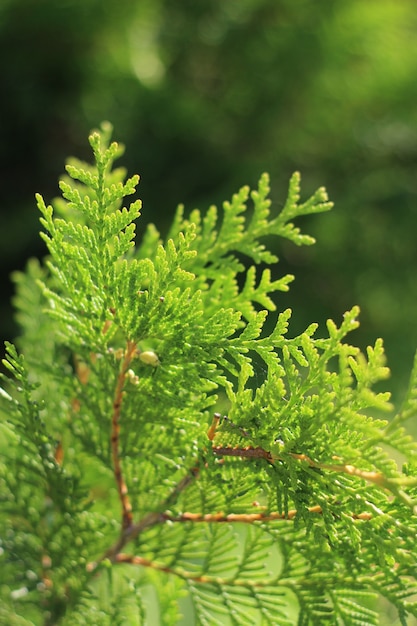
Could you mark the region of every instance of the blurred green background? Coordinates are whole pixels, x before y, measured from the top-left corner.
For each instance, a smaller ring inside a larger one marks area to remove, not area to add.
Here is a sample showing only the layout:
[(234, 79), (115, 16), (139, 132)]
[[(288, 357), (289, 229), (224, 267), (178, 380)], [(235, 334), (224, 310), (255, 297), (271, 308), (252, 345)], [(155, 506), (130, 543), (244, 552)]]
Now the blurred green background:
[(172, 2), (163, 0), (2, 0), (0, 7), (0, 47), (2, 95), (0, 102), (0, 246), (2, 273), (1, 335), (10, 339), (17, 332), (11, 321), (9, 273), (23, 267), (28, 256), (43, 254), (33, 194), (39, 190), (48, 200), (57, 194), (57, 180), (69, 155), (90, 159), (86, 135), (104, 119), (113, 122), (115, 139), (126, 144), (127, 152), (123, 162), (131, 174), (138, 172), (142, 178), (139, 190), (144, 203), (144, 221), (153, 220), (164, 234), (178, 202), (202, 209), (226, 199), (243, 184), (255, 185), (262, 171), (271, 173), (273, 205), (276, 212), (285, 198), (288, 178), (296, 168), (302, 172), (304, 196), (324, 184), (337, 207), (329, 214), (306, 218), (301, 226), (318, 238), (316, 247), (299, 250), (288, 244), (278, 247), (281, 262), (276, 275), (289, 271), (297, 276), (290, 293), (281, 296), (277, 306), (294, 308), (292, 332), (296, 333), (312, 321), (323, 323), (329, 316), (339, 322), (344, 311), (358, 303), (361, 308), (361, 329), (350, 339), (362, 347), (383, 336), (393, 374), (389, 384), (396, 400), (400, 400), (417, 342), (417, 251), (415, 243), (417, 228), (417, 8), (414, 0), (218, 0)]

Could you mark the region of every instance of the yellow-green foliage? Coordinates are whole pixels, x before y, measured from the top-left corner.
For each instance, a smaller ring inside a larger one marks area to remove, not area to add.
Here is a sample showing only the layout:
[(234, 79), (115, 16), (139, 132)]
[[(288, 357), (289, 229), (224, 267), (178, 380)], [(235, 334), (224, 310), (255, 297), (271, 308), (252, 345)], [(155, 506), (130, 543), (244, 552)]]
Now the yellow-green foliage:
[(373, 391), (373, 386), (388, 375), (380, 339), (364, 355), (345, 338), (357, 325), (358, 308), (346, 313), (340, 326), (329, 320), (326, 334), (313, 323), (297, 337), (289, 333), (290, 309), (275, 314), (274, 292), (287, 290), (292, 276), (275, 277), (277, 258), (267, 248), (272, 236), (284, 237), (298, 246), (315, 243), (292, 223), (297, 217), (331, 209), (323, 188), (301, 204), (298, 173), (291, 178), (287, 201), (277, 216), (271, 216), (267, 174), (262, 176), (256, 191), (243, 187), (219, 213), (213, 205), (204, 215), (195, 209), (187, 218), (180, 206), (165, 242), (153, 225), (141, 232), (141, 245), (135, 245), (135, 225), (140, 213), (139, 200), (123, 209), (123, 199), (135, 193), (138, 176), (125, 180), (125, 171), (112, 167), (121, 150), (106, 127), (90, 136), (94, 166), (72, 161), (61, 184), (62, 198), (49, 207), (37, 196), (48, 256), (44, 264), (31, 261), (25, 274), (16, 274), (16, 305), (22, 330), (17, 349), (8, 344), (2, 401), (0, 484), (0, 619), (9, 624), (124, 624), (175, 625), (186, 610), (188, 625), (378, 624), (374, 598), (384, 596), (395, 606), (404, 625), (408, 613), (417, 615), (415, 571), (416, 556), (417, 446), (404, 431), (403, 422), (416, 414), (417, 365), (404, 406), (391, 421), (379, 416), (392, 410), (387, 393)]

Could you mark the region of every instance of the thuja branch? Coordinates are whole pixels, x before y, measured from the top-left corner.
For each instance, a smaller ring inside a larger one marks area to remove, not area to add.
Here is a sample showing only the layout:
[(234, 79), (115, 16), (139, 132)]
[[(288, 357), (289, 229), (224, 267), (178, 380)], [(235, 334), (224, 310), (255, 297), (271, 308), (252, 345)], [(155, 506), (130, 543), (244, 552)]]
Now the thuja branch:
[[(385, 476), (382, 472), (365, 470), (348, 463), (342, 463), (339, 456), (333, 456), (331, 460), (340, 461), (332, 464), (317, 462), (307, 455), (302, 453), (287, 453), (286, 457), (305, 463), (311, 468), (345, 474), (357, 477), (389, 491), (400, 499), (415, 512), (417, 506), (416, 502), (405, 493), (402, 488), (417, 486), (417, 478), (408, 476), (392, 477)], [(220, 446), (212, 445), (212, 451), (214, 455), (223, 457), (228, 456), (247, 458), (262, 458), (273, 465), (275, 461), (285, 461), (285, 456), (273, 454), (260, 446), (256, 447), (250, 446), (242, 447)], [(207, 434), (210, 441), (214, 440), (218, 432), (218, 427), (222, 422), (239, 431), (240, 435), (245, 438), (250, 437), (249, 433), (232, 422), (227, 416), (223, 416), (219, 413), (215, 413)]]
[(176, 502), (180, 494), (192, 483), (199, 473), (199, 469), (198, 465), (194, 465), (173, 489), (166, 499), (161, 504), (158, 511), (150, 513), (139, 521), (124, 529), (124, 530), (118, 543), (105, 554), (107, 558), (113, 554), (116, 554), (127, 543), (133, 540), (146, 528), (157, 523), (164, 522), (163, 512), (165, 511)]
[[(160, 505), (157, 511), (150, 512), (134, 524), (126, 485), (123, 480), (118, 447), (119, 425), (124, 383), (131, 359), (137, 352), (136, 344), (129, 341), (121, 364), (115, 394), (112, 426), (112, 445), (115, 474), (123, 510), (123, 518), (122, 531), (118, 539), (97, 562), (89, 563), (88, 570), (93, 572), (101, 561), (107, 559), (115, 563), (121, 562), (120, 555), (124, 546), (135, 539), (146, 529), (157, 524), (162, 524), (167, 522), (246, 523), (278, 521), (292, 521), (298, 512), (295, 508), (284, 513), (276, 512), (262, 512), (242, 514), (225, 514), (221, 512), (206, 514), (187, 512), (177, 515), (169, 514), (169, 509), (177, 500), (180, 495), (200, 474), (200, 465), (197, 461), (194, 465), (173, 489), (166, 499)], [(363, 470), (352, 465), (344, 463), (325, 464), (315, 461), (305, 454), (289, 453), (287, 456), (312, 468), (355, 476), (391, 491), (410, 504), (410, 499), (398, 489), (397, 483), (379, 472)], [(283, 461), (286, 457), (274, 454), (260, 447), (234, 447), (213, 445), (211, 449), (213, 454), (218, 457), (235, 457), (253, 459), (263, 459), (272, 465), (278, 460)], [(208, 430), (208, 438), (212, 441), (216, 434), (216, 430), (220, 417), (215, 413), (214, 422)], [(352, 518), (364, 521), (372, 519), (372, 514), (367, 512), (349, 514)], [(324, 511), (318, 504), (307, 509), (308, 513), (321, 515)], [(133, 563), (148, 564), (140, 557), (134, 557)], [(243, 436), (248, 436), (246, 432), (242, 431)]]
[[(408, 485), (408, 486), (416, 484), (415, 478), (409, 479), (409, 477), (390, 478), (380, 472), (364, 470), (353, 465), (345, 463), (333, 463), (335, 464), (322, 463), (315, 461), (305, 454), (289, 453), (286, 456), (302, 463), (306, 463), (311, 468), (338, 473), (342, 473), (357, 477), (368, 482), (372, 483), (381, 488), (385, 489), (398, 497), (411, 507), (415, 507), (415, 501), (410, 498), (400, 487)], [(273, 465), (275, 461), (285, 461), (285, 455), (276, 455), (260, 447), (245, 447), (213, 446), (212, 451), (215, 456), (223, 457), (228, 456), (244, 458), (255, 458), (264, 459)], [(338, 461), (338, 456), (333, 458)]]
[[(366, 471), (349, 464), (328, 464), (317, 462), (312, 459), (306, 454), (288, 453), (288, 457), (305, 463), (311, 468), (349, 474), (363, 479), (383, 487), (387, 487), (388, 480), (381, 472)], [(261, 447), (253, 447), (249, 446), (245, 448), (224, 446), (213, 446), (212, 451), (217, 456), (232, 456), (244, 458), (263, 458), (272, 464), (276, 461), (284, 461), (286, 456), (273, 454)]]
[(269, 587), (273, 581), (267, 578), (263, 581), (244, 580), (236, 578), (227, 579), (221, 577), (205, 575), (197, 575), (180, 568), (173, 568), (139, 556), (121, 553), (116, 556), (115, 562), (142, 566), (151, 568), (168, 574), (172, 574), (188, 581), (191, 581), (197, 584), (214, 584), (222, 586), (237, 586), (250, 588), (259, 587)]
[[(244, 523), (251, 524), (255, 522), (286, 521), (294, 520), (298, 513), (297, 509), (291, 509), (285, 513), (273, 512), (265, 512), (242, 514), (226, 514), (222, 513), (208, 514), (203, 514), (186, 512), (179, 515), (172, 515), (168, 513), (163, 514), (164, 520), (172, 522), (215, 523)], [(373, 517), (367, 512), (357, 514), (351, 514), (352, 519), (369, 520)], [(322, 507), (318, 504), (307, 509), (308, 513), (320, 515), (323, 513)]]
[[(203, 215), (195, 210), (185, 219), (180, 209), (165, 244), (152, 226), (135, 250), (134, 223), (139, 214), (139, 201), (123, 206), (126, 198), (136, 192), (137, 176), (124, 181), (122, 169), (112, 169), (120, 151), (107, 130), (91, 136), (95, 166), (73, 163), (66, 171), (74, 182), (62, 182), (63, 203), (48, 207), (38, 195), (49, 255), (48, 268), (32, 268), (19, 287), (18, 301), (24, 331), (22, 347), (28, 350), (30, 368), (10, 349), (5, 364), (15, 378), (0, 395), (7, 403), (0, 432), (7, 434), (3, 448), (14, 446), (13, 463), (0, 462), (0, 622), (13, 623), (19, 610), (24, 622), (32, 621), (36, 603), (47, 624), (78, 623), (80, 612), (86, 609), (85, 623), (114, 608), (147, 608), (140, 579), (130, 597), (122, 572), (115, 573), (116, 584), (96, 585), (95, 576), (110, 565), (127, 564), (184, 580), (193, 598), (196, 622), (215, 623), (212, 612), (229, 616), (232, 622), (290, 623), (284, 605), (298, 601), (298, 623), (324, 618), (332, 622), (376, 623), (365, 603), (369, 590), (376, 590), (397, 606), (404, 623), (407, 612), (415, 614), (416, 446), (401, 430), (404, 419), (416, 413), (417, 379), (414, 371), (404, 409), (389, 427), (357, 413), (366, 407), (367, 414), (388, 407), (387, 394), (373, 394), (372, 384), (386, 377), (381, 342), (363, 359), (354, 347), (344, 343), (345, 335), (357, 326), (357, 308), (346, 314), (340, 328), (328, 321), (329, 338), (314, 339), (315, 324), (287, 342), (290, 310), (280, 313), (272, 333), (265, 324), (267, 311), (275, 311), (274, 292), (286, 290), (290, 277), (272, 280), (268, 267), (258, 276), (255, 265), (275, 266), (277, 256), (262, 243), (277, 235), (296, 244), (313, 244), (292, 222), (293, 218), (330, 209), (327, 197), (321, 189), (302, 205), (300, 201), (299, 175), (292, 177), (288, 198), (281, 212), (272, 219), (270, 213), (268, 177), (263, 176), (256, 191), (245, 187), (218, 214), (214, 206)], [(311, 417), (307, 446), (270, 443), (270, 432), (280, 433), (284, 443), (298, 440), (298, 426), (290, 420), (283, 426), (277, 408), (289, 388), (298, 414)], [(107, 438), (119, 531), (114, 535), (115, 513), (105, 505), (113, 503), (113, 493), (96, 493), (91, 461), (107, 475), (109, 459), (103, 454), (101, 407), (107, 406)], [(207, 433), (208, 439), (201, 443), (205, 417), (218, 387), (226, 387), (231, 415), (239, 413), (243, 427), (216, 412)], [(152, 576), (164, 623), (173, 624), (177, 611), (167, 616), (163, 582)], [(268, 370), (255, 396), (249, 382), (259, 357)], [(107, 345), (107, 356), (90, 369), (88, 360), (75, 356), (75, 377), (68, 366), (68, 352), (90, 354), (92, 366)], [(63, 432), (58, 409), (68, 404), (82, 419), (69, 423)], [(403, 474), (382, 447), (386, 442), (405, 457)], [(136, 357), (143, 366), (162, 367), (154, 379), (143, 368), (141, 381), (131, 368)], [(127, 339), (119, 346), (119, 337), (155, 340), (160, 355)], [(347, 406), (343, 424), (336, 424), (334, 406)], [(270, 576), (271, 546), (282, 564)], [(246, 273), (238, 258), (243, 254), (254, 261)], [(254, 433), (244, 416), (258, 416)], [(53, 333), (46, 322), (45, 309), (53, 316)], [(269, 503), (265, 507), (252, 499), (258, 497)], [(154, 307), (156, 293), (163, 311)], [(74, 389), (81, 391), (80, 399), (72, 397)], [(111, 376), (110, 390), (102, 383)], [(117, 277), (117, 290), (108, 283)]]
[[(89, 563), (87, 567), (89, 572), (94, 571), (100, 563), (107, 559), (114, 563), (128, 562), (133, 564), (151, 567), (171, 573), (181, 574), (170, 569), (137, 556), (132, 557), (121, 553), (124, 546), (138, 537), (143, 531), (152, 526), (169, 522), (214, 523), (243, 523), (252, 524), (257, 522), (288, 521), (293, 521), (299, 512), (295, 508), (284, 513), (274, 512), (264, 512), (241, 514), (225, 514), (221, 512), (210, 514), (206, 514), (186, 512), (176, 515), (169, 513), (169, 509), (177, 500), (180, 495), (200, 474), (200, 466), (197, 462), (176, 485), (166, 499), (162, 502), (157, 511), (150, 512), (137, 522), (124, 527), (118, 539), (97, 562)], [(225, 453), (233, 451), (233, 456), (269, 458), (270, 454), (260, 448), (237, 449), (233, 448), (224, 448)], [(373, 515), (367, 512), (357, 513), (350, 513), (351, 518), (368, 522)], [(319, 504), (307, 508), (308, 513), (315, 515), (323, 515), (323, 509)], [(199, 577), (199, 582), (207, 582), (203, 577)], [(239, 451), (244, 454), (238, 455)]]
[(128, 489), (123, 477), (119, 448), (120, 424), (120, 419), (123, 396), (123, 391), (126, 377), (131, 361), (135, 354), (136, 350), (136, 343), (132, 341), (128, 341), (124, 355), (120, 365), (114, 396), (111, 429), (111, 444), (113, 468), (118, 492), (122, 507), (122, 526), (124, 530), (132, 525), (132, 509), (128, 494)]
[[(118, 539), (105, 553), (97, 562), (92, 562), (87, 565), (87, 569), (91, 572), (95, 570), (100, 562), (108, 559), (112, 562), (117, 562), (118, 555), (125, 545), (136, 538), (146, 529), (157, 524), (165, 522), (164, 513), (176, 501), (179, 496), (195, 479), (199, 473), (199, 467), (196, 463), (178, 483), (167, 497), (161, 504), (157, 511), (150, 512), (136, 523), (131, 522), (128, 526), (123, 526), (122, 531)], [(133, 516), (130, 512), (130, 520)]]

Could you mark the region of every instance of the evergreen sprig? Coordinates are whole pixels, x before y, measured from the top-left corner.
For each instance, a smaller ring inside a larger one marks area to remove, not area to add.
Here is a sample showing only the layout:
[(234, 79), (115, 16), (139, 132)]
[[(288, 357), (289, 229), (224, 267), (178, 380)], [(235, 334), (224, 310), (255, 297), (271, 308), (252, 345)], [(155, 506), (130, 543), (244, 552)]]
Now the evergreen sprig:
[(287, 290), (292, 275), (272, 279), (271, 270), (278, 260), (269, 247), (276, 235), (303, 246), (315, 242), (292, 223), (298, 217), (331, 209), (324, 188), (300, 204), (300, 174), (291, 177), (287, 201), (277, 216), (271, 216), (268, 175), (263, 175), (256, 190), (243, 187), (219, 213), (213, 205), (204, 215), (195, 209), (187, 218), (180, 206), (165, 242), (153, 225), (145, 229), (140, 246), (135, 246), (135, 226), (140, 214), (140, 201), (123, 204), (136, 190), (138, 176), (125, 180), (125, 172), (112, 166), (123, 149), (111, 140), (109, 125), (90, 136), (94, 165), (71, 160), (60, 186), (63, 197), (49, 206), (37, 195), (44, 240), (50, 253), (44, 264), (31, 261), (25, 274), (16, 273), (17, 294), (15, 300), (22, 331), (17, 347), (8, 344), (5, 366), (10, 376), (4, 376), (0, 478), (0, 566), (1, 620), (16, 624), (178, 624), (181, 598), (190, 623), (205, 625), (298, 624), (379, 624), (376, 603), (382, 595), (396, 607), (403, 625), (408, 614), (417, 615), (416, 552), (417, 446), (403, 426), (416, 413), (417, 365), (413, 370), (403, 408), (389, 420), (380, 416), (392, 411), (388, 393), (374, 391), (374, 385), (388, 376), (381, 339), (364, 355), (346, 339), (357, 326), (358, 307), (345, 314), (340, 326), (329, 320), (326, 336), (316, 337), (316, 323), (297, 336), (289, 336), (290, 309), (280, 312), (272, 325), (265, 320), (276, 308), (274, 292)]

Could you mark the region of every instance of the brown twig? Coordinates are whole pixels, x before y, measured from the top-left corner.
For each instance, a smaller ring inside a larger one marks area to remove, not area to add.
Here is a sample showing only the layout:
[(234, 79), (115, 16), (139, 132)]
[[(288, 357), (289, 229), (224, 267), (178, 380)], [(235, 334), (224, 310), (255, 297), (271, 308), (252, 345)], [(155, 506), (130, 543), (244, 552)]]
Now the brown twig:
[[(178, 522), (232, 523), (243, 523), (264, 522), (278, 520), (293, 520), (298, 512), (294, 509), (284, 513), (272, 512), (268, 513), (258, 512), (260, 513), (238, 514), (234, 513), (230, 514), (219, 513), (211, 514), (206, 514), (185, 512), (179, 515), (172, 515), (164, 512), (163, 517), (165, 521)], [(311, 513), (322, 514), (322, 508), (318, 505), (307, 509)]]
[[(371, 482), (381, 487), (386, 487), (387, 480), (385, 476), (380, 472), (363, 470), (350, 464), (342, 463), (328, 464), (316, 462), (306, 455), (302, 454), (291, 453), (290, 456), (297, 460), (306, 462), (311, 467), (324, 470), (347, 474), (352, 476), (356, 476), (368, 482)], [(339, 457), (332, 457), (336, 460)]]
[(127, 485), (124, 481), (119, 451), (120, 423), (121, 408), (123, 399), (123, 390), (128, 369), (136, 351), (136, 343), (132, 341), (128, 341), (120, 367), (114, 394), (111, 433), (111, 447), (114, 473), (118, 492), (122, 508), (122, 528), (125, 529), (132, 525), (132, 509), (128, 493)]
[[(307, 463), (312, 468), (348, 474), (352, 476), (356, 476), (381, 487), (389, 488), (387, 479), (382, 473), (373, 471), (366, 471), (349, 464), (340, 463), (330, 464), (316, 462), (305, 454), (292, 453), (288, 453), (288, 457), (292, 458), (298, 461)], [(212, 446), (212, 452), (217, 456), (231, 456), (245, 458), (263, 458), (272, 464), (276, 461), (284, 461), (286, 457), (278, 455), (274, 455), (270, 452), (260, 447), (240, 447), (218, 446)]]
[(158, 511), (151, 512), (146, 515), (136, 523), (132, 523), (123, 529), (121, 534), (117, 541), (112, 545), (98, 561), (89, 563), (87, 566), (88, 571), (92, 573), (103, 560), (108, 559), (112, 562), (117, 562), (118, 556), (120, 552), (126, 544), (138, 537), (145, 529), (157, 524), (165, 522), (164, 516), (164, 512), (175, 502), (179, 495), (188, 485), (192, 483), (199, 473), (199, 468), (197, 463), (179, 482), (174, 488), (168, 496), (162, 503)]
[(262, 458), (266, 460), (272, 464), (274, 460), (278, 460), (278, 457), (274, 457), (269, 451), (267, 451), (260, 447), (255, 447), (249, 446), (245, 447), (217, 446), (213, 446), (212, 451), (215, 456), (229, 456), (245, 458)]
[[(174, 522), (193, 522), (197, 523), (201, 522), (212, 523), (243, 523), (266, 522), (279, 520), (286, 521), (294, 520), (298, 512), (295, 508), (284, 513), (273, 512), (265, 513), (261, 512), (257, 513), (243, 514), (226, 514), (222, 513), (210, 514), (202, 514), (185, 512), (179, 515), (172, 515), (168, 513), (163, 514), (164, 520)], [(372, 519), (372, 514), (365, 512), (357, 514), (350, 514), (351, 519), (358, 519), (366, 521)], [(308, 508), (307, 511), (312, 514), (322, 515), (323, 511), (321, 506), (317, 505)]]
[(220, 577), (204, 575), (197, 575), (186, 570), (169, 567), (148, 559), (135, 555), (120, 553), (115, 560), (116, 563), (125, 563), (147, 567), (170, 574), (176, 575), (185, 580), (200, 584), (215, 584), (223, 586), (229, 585), (253, 588), (254, 587), (263, 587), (271, 585), (271, 580), (267, 578), (265, 581), (255, 581), (239, 579), (227, 579)]
[(163, 516), (165, 511), (176, 501), (181, 492), (185, 490), (188, 485), (192, 483), (198, 474), (199, 470), (198, 465), (195, 465), (179, 482), (163, 502), (158, 512), (150, 513), (137, 523), (132, 525), (125, 530), (122, 536), (123, 541), (122, 546), (119, 547), (119, 550), (128, 542), (133, 540), (147, 527), (156, 523), (160, 523), (165, 521)]
[[(293, 509), (285, 513), (271, 512), (267, 513), (229, 514), (220, 513), (206, 514), (185, 512), (178, 515), (173, 515), (167, 512), (178, 497), (198, 475), (201, 470), (198, 461), (179, 482), (157, 510), (149, 513), (136, 523), (133, 523), (131, 507), (126, 486), (123, 480), (118, 448), (120, 415), (125, 379), (131, 361), (136, 351), (136, 344), (129, 342), (121, 364), (114, 397), (112, 427), (112, 446), (114, 469), (123, 511), (123, 523), (121, 535), (99, 560), (88, 565), (88, 571), (93, 572), (103, 560), (108, 559), (114, 563), (127, 562), (151, 567), (175, 574), (170, 568), (156, 564), (141, 557), (122, 554), (121, 551), (125, 545), (138, 537), (146, 528), (169, 521), (174, 522), (239, 523), (266, 522), (276, 520), (288, 521), (296, 518), (297, 510)], [(312, 468), (346, 473), (374, 483), (386, 488), (386, 479), (381, 473), (365, 471), (348, 464), (323, 464), (316, 462), (305, 454), (289, 453), (288, 456), (298, 461), (307, 463)], [(273, 465), (278, 460), (285, 460), (284, 456), (278, 456), (260, 447), (246, 447), (212, 446), (212, 453), (219, 457), (230, 456), (244, 458), (260, 458)], [(221, 417), (217, 413), (207, 435), (212, 442), (216, 434), (216, 429)], [(365, 512), (350, 515), (352, 519), (367, 520), (372, 519), (372, 514)], [(307, 508), (309, 513), (321, 515), (323, 511), (320, 505)], [(204, 577), (196, 577), (192, 579), (202, 582)]]
[[(361, 478), (384, 488), (390, 489), (391, 481), (380, 472), (362, 470), (353, 465), (344, 463), (324, 464), (315, 461), (305, 454), (292, 453), (288, 453), (288, 457), (295, 459), (301, 462), (305, 462), (312, 468), (343, 473)], [(284, 461), (284, 456), (274, 455), (261, 447), (255, 447), (249, 446), (245, 447), (217, 446), (212, 446), (212, 452), (217, 456), (232, 456), (246, 458), (263, 458), (272, 464), (278, 460)], [(239, 429), (243, 437), (250, 437), (246, 431), (235, 425), (225, 416), (215, 413), (211, 424), (207, 432), (208, 440), (213, 441), (217, 433), (218, 427), (222, 421), (226, 421)], [(336, 455), (333, 460), (340, 460)]]

